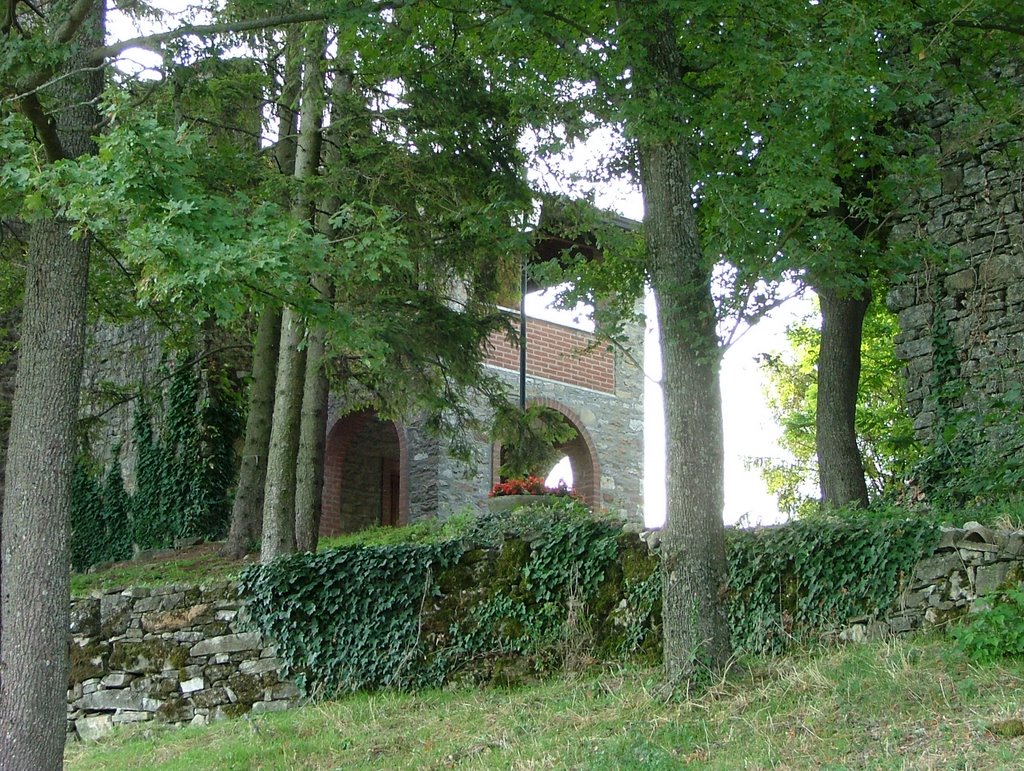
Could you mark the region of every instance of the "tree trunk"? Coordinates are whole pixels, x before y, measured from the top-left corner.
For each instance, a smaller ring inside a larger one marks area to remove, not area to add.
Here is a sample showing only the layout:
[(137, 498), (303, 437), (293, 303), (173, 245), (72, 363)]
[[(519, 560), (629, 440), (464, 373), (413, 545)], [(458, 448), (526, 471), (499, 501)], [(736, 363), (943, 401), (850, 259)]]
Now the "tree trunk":
[[(324, 473), (324, 457), (326, 438), (327, 408), (329, 384), (324, 368), (325, 344), (326, 333), (322, 327), (312, 326), (307, 330), (305, 378), (301, 412), (299, 447), (296, 464), (296, 485), (295, 518), (296, 546), (299, 551), (316, 552), (319, 531)], [(330, 301), (326, 277), (319, 276), (314, 279), (314, 286), (326, 302)]]
[(661, 333), (668, 469), (667, 516), (662, 543), (664, 664), (670, 683), (692, 676), (703, 668), (722, 669), (731, 654), (730, 634), (724, 607), (727, 573), (723, 522), (724, 492), (724, 445), (719, 374), (720, 361), (709, 275), (701, 249), (692, 207), (686, 146), (680, 141), (641, 145), (640, 158), (645, 217), (645, 232)]
[[(324, 462), (329, 384), (324, 365), (326, 332), (323, 328), (311, 327), (307, 332), (307, 354), (297, 470), (296, 511), (296, 538), (298, 551), (316, 551), (322, 510), (322, 494), (324, 479)], [(323, 165), (328, 169), (340, 162), (341, 147), (345, 139), (340, 130), (345, 125), (342, 105), (343, 97), (351, 91), (352, 75), (348, 69), (336, 67), (331, 92), (331, 121), (327, 132), (329, 141), (324, 142), (322, 152)], [(333, 238), (335, 234), (329, 219), (341, 204), (336, 189), (331, 189), (322, 198), (316, 216), (317, 231)], [(311, 283), (323, 303), (332, 303), (334, 294), (332, 284), (326, 276), (316, 275)]]
[(292, 553), (296, 550), (294, 513), (296, 476), (296, 459), (299, 437), (298, 416), (301, 410), (305, 361), (305, 354), (300, 348), (303, 337), (303, 324), (297, 314), (290, 308), (285, 308), (282, 315), (280, 346), (277, 364), (276, 384), (271, 434), (269, 445), (264, 499), (261, 556), (261, 561), (268, 562), (281, 555)]
[(723, 669), (731, 654), (730, 632), (725, 611), (727, 571), (723, 518), (724, 498), (724, 445), (719, 377), (720, 362), (715, 309), (711, 293), (712, 264), (703, 254), (695, 215), (684, 116), (665, 110), (664, 93), (676, 89), (685, 70), (678, 44), (675, 22), (670, 11), (656, 11), (637, 3), (620, 3), (623, 43), (636, 53), (634, 105), (626, 126), (637, 138), (640, 178), (645, 210), (644, 229), (652, 287), (657, 298), (662, 350), (667, 452), (667, 516), (661, 548), (663, 584), (663, 658), (669, 685), (704, 671)]
[[(295, 532), (296, 468), (304, 387), (306, 352), (300, 349), (304, 335), (304, 324), (299, 314), (290, 306), (283, 311), (275, 397), (265, 492), (261, 561), (268, 562), (281, 555), (294, 552), (296, 548)], [(324, 91), (322, 64), (325, 31), (321, 25), (308, 38), (303, 50), (303, 80), (300, 114), (300, 130), (295, 161), (295, 177), (300, 185), (292, 210), (296, 217), (312, 224), (314, 211), (305, 184), (316, 174), (320, 159), (322, 118)]]
[(281, 325), (281, 311), (268, 305), (261, 315), (254, 347), (251, 388), (245, 434), (243, 454), (233, 506), (230, 530), (223, 554), (235, 559), (257, 548), (262, 533), (262, 515), (267, 466), (267, 458), (273, 414), (276, 371)]
[[(35, 222), (30, 232), (18, 365), (12, 410), (2, 517), (0, 604), (0, 769), (26, 771), (61, 768), (65, 741), (69, 619), (68, 554), (71, 479), (76, 445), (75, 434), (85, 339), (85, 320), (90, 238), (71, 236), (72, 223), (59, 216)], [(91, 136), (99, 122), (94, 102), (103, 88), (100, 72), (82, 67), (81, 57), (73, 56), (64, 77), (54, 83), (52, 92), (59, 107), (53, 116), (56, 133), (48, 145), (48, 156), (73, 159), (96, 152)], [(79, 37), (83, 49), (103, 42), (103, 18), (101, 4), (84, 20)]]
[(816, 415), (816, 439), (822, 507), (835, 508), (847, 505), (867, 507), (868, 495), (862, 459), (857, 442), (855, 423), (861, 360), (861, 343), (864, 317), (871, 300), (870, 290), (865, 289), (862, 298), (843, 297), (833, 289), (815, 287), (819, 296), (822, 316), (821, 339), (818, 367), (818, 383)]
[[(254, 348), (250, 396), (242, 462), (233, 506), (231, 528), (223, 554), (236, 559), (257, 546), (262, 536), (262, 520), (268, 456), (274, 406), (275, 383), (281, 331), (281, 309), (268, 304), (262, 312)], [(295, 44), (286, 47), (283, 81), (276, 107), (278, 137), (274, 149), (274, 158), (280, 173), (294, 176), (297, 140), (298, 101), (301, 89), (301, 60), (295, 53)], [(289, 31), (288, 42), (293, 42), (296, 32)]]

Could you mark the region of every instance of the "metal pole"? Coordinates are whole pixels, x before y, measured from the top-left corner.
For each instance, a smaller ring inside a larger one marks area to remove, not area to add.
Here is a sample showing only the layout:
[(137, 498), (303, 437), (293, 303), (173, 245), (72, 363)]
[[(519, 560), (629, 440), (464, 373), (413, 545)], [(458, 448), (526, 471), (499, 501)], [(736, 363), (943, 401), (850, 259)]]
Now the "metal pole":
[(521, 275), (520, 329), (519, 336), (520, 363), (519, 382), (519, 400), (520, 410), (526, 411), (526, 382), (527, 360), (527, 334), (526, 311), (526, 298), (528, 285), (527, 274), (527, 259), (525, 255), (522, 260)]

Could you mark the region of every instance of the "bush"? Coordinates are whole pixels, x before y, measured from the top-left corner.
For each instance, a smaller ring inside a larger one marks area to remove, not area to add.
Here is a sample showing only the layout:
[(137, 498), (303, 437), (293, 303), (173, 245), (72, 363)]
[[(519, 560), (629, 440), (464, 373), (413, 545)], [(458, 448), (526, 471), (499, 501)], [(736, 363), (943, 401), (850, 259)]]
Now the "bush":
[(1001, 592), (993, 597), (980, 599), (975, 607), (977, 611), (970, 616), (967, 623), (952, 630), (952, 636), (962, 651), (978, 662), (991, 663), (1001, 658), (1024, 656), (1024, 588), (1016, 588)]

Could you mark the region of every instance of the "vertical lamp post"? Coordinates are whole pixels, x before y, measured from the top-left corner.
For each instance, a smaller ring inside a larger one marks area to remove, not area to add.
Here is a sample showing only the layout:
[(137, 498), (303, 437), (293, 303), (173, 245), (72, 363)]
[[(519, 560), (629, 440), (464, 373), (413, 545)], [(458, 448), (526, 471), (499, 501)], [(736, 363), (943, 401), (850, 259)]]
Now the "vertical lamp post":
[(526, 299), (528, 284), (527, 258), (525, 254), (522, 259), (521, 272), (520, 330), (519, 335), (519, 350), (520, 354), (519, 371), (519, 407), (524, 412), (526, 408), (526, 382), (527, 360), (527, 332)]

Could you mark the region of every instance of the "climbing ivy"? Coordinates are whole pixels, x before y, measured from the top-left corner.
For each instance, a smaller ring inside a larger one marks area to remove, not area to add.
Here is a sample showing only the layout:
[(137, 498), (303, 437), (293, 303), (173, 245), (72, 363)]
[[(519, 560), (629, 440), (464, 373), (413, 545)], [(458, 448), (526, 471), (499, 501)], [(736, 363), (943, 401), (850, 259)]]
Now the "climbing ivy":
[(238, 587), (253, 622), (263, 633), (276, 641), (278, 653), (299, 686), (308, 692), (329, 694), (372, 687), (408, 688), (427, 684), (426, 648), (420, 633), (421, 610), (437, 594), (436, 571), (450, 564), (459, 551), (457, 542), (441, 544), (399, 544), (387, 546), (352, 546), (315, 554), (307, 553), (285, 556), (268, 565), (251, 566), (242, 573)]
[(98, 562), (130, 558), (133, 544), (142, 550), (172, 546), (177, 538), (222, 538), (230, 519), (230, 490), (236, 469), (234, 444), (243, 427), (238, 393), (222, 368), (184, 365), (169, 373), (166, 388), (154, 398), (139, 397), (134, 414), (132, 433), (135, 449), (135, 490), (129, 495), (124, 489), (118, 449), (113, 452), (114, 462), (104, 474), (95, 470), (96, 465), (84, 457), (77, 470), (73, 491), (72, 541), (73, 565), (80, 570)]
[[(659, 615), (651, 602), (642, 608), (621, 607), (627, 552), (620, 527), (593, 518), (579, 502), (565, 499), (519, 509), (508, 515), (483, 515), (463, 524), (458, 533), (448, 531), (441, 542), (370, 545), (352, 544), (318, 554), (293, 555), (245, 570), (238, 585), (254, 627), (275, 640), (288, 669), (311, 694), (385, 687), (408, 688), (442, 684), (454, 678), (506, 682), (563, 665), (570, 649), (598, 655), (632, 654), (645, 648)], [(632, 580), (641, 585), (656, 571), (656, 562), (641, 544), (644, 556), (629, 571)]]
[(126, 495), (124, 490), (119, 463), (112, 464), (104, 478), (95, 472), (83, 456), (76, 461), (72, 479), (71, 536), (69, 546), (72, 567), (77, 570), (83, 570), (97, 563), (123, 560), (129, 558), (132, 552)]
[[(636, 536), (623, 534), (616, 524), (593, 518), (577, 501), (559, 499), (500, 515), (481, 515), (416, 543), (352, 543), (323, 553), (286, 556), (268, 565), (253, 565), (243, 573), (239, 588), (254, 627), (275, 641), (288, 669), (310, 694), (327, 694), (365, 688), (438, 686), (451, 681), (513, 683), (569, 665), (568, 661), (642, 656), (652, 661), (660, 657), (661, 576), (656, 558)], [(775, 528), (729, 532), (729, 580), (727, 598), (734, 645), (741, 652), (772, 653), (838, 632), (854, 616), (882, 616), (895, 604), (903, 580), (938, 542), (938, 528), (931, 520), (849, 512), (840, 517), (815, 517)]]
[(933, 521), (921, 518), (895, 518), (847, 513), (840, 517), (816, 517), (794, 521), (784, 526), (746, 531), (729, 531), (729, 615), (735, 649), (757, 653), (780, 652), (794, 642), (810, 640), (840, 630), (849, 619), (859, 616), (881, 616), (896, 602), (902, 582), (920, 559), (930, 555), (938, 541), (938, 527)]

